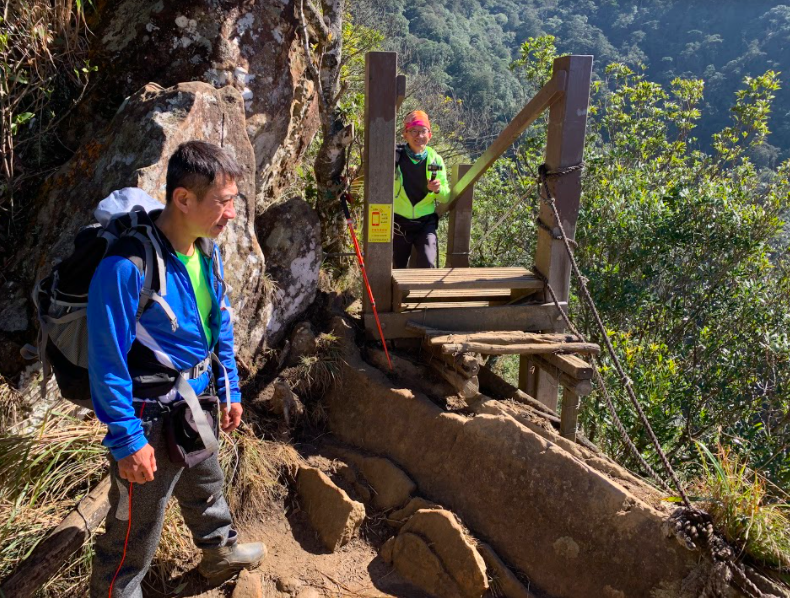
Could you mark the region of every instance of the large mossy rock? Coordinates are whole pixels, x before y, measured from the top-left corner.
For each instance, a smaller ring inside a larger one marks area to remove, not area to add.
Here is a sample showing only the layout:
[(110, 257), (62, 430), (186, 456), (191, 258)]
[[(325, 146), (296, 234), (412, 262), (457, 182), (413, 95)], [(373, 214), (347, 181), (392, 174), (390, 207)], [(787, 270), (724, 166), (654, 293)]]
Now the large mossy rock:
[(254, 155), (244, 125), (242, 95), (230, 86), (219, 90), (207, 84), (194, 82), (164, 89), (154, 84), (147, 85), (129, 98), (103, 133), (84, 145), (71, 161), (46, 182), (38, 215), (35, 242), (20, 259), (20, 266), (26, 280), (38, 280), (49, 272), (53, 264), (67, 256), (73, 249), (73, 238), (80, 227), (90, 222), (97, 202), (115, 189), (132, 186), (141, 188), (164, 203), (167, 160), (179, 144), (192, 139), (202, 139), (220, 145), (242, 165), (244, 176), (237, 182), (240, 192), (251, 199), (237, 205), (237, 215), (219, 239), (235, 314), (235, 330), (238, 355), (245, 360), (252, 359), (265, 340), (267, 317), (264, 272), (264, 257), (254, 232)]

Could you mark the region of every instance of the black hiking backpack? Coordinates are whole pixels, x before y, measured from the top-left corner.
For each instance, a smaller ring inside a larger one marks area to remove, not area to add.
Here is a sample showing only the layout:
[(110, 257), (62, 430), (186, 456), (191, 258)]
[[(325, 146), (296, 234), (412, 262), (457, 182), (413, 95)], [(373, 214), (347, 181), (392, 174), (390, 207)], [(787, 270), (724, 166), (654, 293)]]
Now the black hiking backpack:
[[(83, 408), (93, 409), (90, 393), (88, 371), (88, 340), (87, 319), (88, 291), (94, 273), (103, 258), (110, 255), (118, 255), (129, 258), (138, 268), (144, 278), (136, 319), (139, 320), (147, 305), (152, 301), (159, 303), (170, 317), (175, 331), (178, 325), (171, 309), (158, 293), (160, 282), (165, 280), (166, 271), (162, 248), (149, 213), (140, 205), (134, 205), (126, 211), (111, 214), (101, 208), (105, 200), (95, 212), (98, 222), (82, 228), (75, 237), (73, 253), (55, 266), (50, 274), (37, 283), (33, 292), (33, 299), (37, 309), (40, 328), (37, 348), (28, 345), (25, 349), (26, 356), (39, 357), (43, 366), (42, 395), (52, 372), (64, 398)], [(124, 202), (146, 194), (138, 189), (124, 189), (114, 193), (115, 197), (111, 207), (125, 209)], [(162, 205), (146, 195), (148, 208)]]

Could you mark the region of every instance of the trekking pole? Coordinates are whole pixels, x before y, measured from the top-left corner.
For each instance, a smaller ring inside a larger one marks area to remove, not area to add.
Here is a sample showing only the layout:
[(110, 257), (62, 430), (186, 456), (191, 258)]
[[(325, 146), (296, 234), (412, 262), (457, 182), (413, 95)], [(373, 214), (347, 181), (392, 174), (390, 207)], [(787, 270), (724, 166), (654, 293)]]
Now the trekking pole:
[(392, 364), (388, 351), (377, 310), (375, 301), (367, 275), (363, 257), (358, 242), (355, 232), (353, 220), (348, 205), (349, 191), (344, 191), (340, 197), (347, 224), (353, 243), (360, 268), (370, 301), (378, 330), (390, 370), (394, 370)]

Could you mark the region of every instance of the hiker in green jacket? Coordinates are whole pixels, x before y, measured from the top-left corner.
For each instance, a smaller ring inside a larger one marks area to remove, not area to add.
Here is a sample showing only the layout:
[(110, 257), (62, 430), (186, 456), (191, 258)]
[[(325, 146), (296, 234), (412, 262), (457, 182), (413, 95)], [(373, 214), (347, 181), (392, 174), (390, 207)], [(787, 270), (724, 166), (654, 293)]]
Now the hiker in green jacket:
[(396, 179), (394, 189), (394, 211), (393, 268), (407, 268), (413, 247), (417, 253), (411, 265), (418, 268), (435, 268), (437, 256), (437, 235), (438, 217), (435, 204), (449, 202), (450, 192), (443, 160), (436, 151), (426, 145), (432, 137), (429, 119), (425, 112), (417, 110), (410, 113), (405, 117), (403, 135), (407, 143), (398, 147), (396, 154)]

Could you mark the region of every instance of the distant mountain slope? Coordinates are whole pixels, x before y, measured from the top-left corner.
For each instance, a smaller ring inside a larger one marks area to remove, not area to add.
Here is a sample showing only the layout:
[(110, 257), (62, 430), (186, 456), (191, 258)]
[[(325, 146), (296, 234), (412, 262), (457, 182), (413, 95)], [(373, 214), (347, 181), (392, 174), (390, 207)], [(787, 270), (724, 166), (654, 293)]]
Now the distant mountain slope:
[[(505, 123), (523, 103), (524, 91), (519, 80), (507, 67), (517, 57), (519, 45), (529, 37), (554, 34), (561, 53), (595, 54), (598, 70), (610, 62), (621, 61), (633, 66), (645, 64), (649, 79), (665, 84), (677, 76), (704, 78), (706, 89), (703, 124), (696, 133), (705, 145), (711, 134), (727, 124), (734, 95), (745, 75), (760, 75), (768, 69), (787, 71), (790, 64), (790, 4), (758, 0), (646, 0), (629, 2), (624, 0), (432, 0), (359, 0), (372, 4), (392, 47), (400, 52), (405, 70), (431, 71), (453, 94), (475, 110), (484, 110)], [(769, 166), (780, 156), (790, 156), (790, 85), (786, 72), (782, 72), (783, 87), (775, 101), (770, 143), (761, 160)]]

